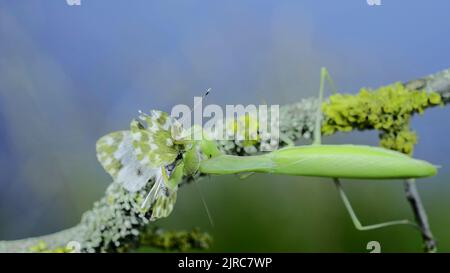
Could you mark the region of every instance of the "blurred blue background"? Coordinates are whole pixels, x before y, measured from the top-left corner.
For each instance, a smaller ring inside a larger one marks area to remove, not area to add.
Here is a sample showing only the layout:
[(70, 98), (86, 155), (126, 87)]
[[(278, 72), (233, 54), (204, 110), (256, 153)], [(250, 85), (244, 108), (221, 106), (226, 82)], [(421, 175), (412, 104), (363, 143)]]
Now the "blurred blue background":
[[(41, 1), (14, 1), (0, 0), (0, 239), (14, 239), (53, 232), (77, 224), (82, 213), (101, 197), (110, 180), (95, 158), (95, 141), (112, 130), (126, 129), (138, 110), (157, 109), (169, 111), (172, 105), (181, 103), (191, 105), (195, 95), (201, 95), (208, 86), (214, 88), (206, 103), (224, 104), (287, 104), (317, 94), (320, 66), (327, 66), (341, 92), (355, 92), (361, 87), (376, 87), (394, 82), (412, 79), (450, 67), (450, 29), (448, 19), (449, 1), (382, 0), (382, 6), (369, 6), (365, 0), (337, 1), (265, 1), (261, 0), (219, 1), (81, 0), (81, 6), (68, 6), (65, 0)], [(383, 251), (421, 251), (421, 240), (417, 232), (406, 227), (393, 227), (378, 231), (362, 232), (355, 231), (331, 182), (323, 179), (259, 175), (241, 181), (232, 176), (216, 177), (199, 183), (215, 222), (214, 226), (210, 225), (198, 193), (193, 185), (182, 188), (174, 214), (157, 224), (169, 229), (187, 229), (198, 227), (211, 233), (216, 240), (211, 251), (324, 251), (329, 252), (364, 251), (368, 241), (379, 240)], [(450, 189), (449, 128), (450, 110), (437, 107), (413, 119), (413, 125), (420, 137), (415, 156), (443, 166), (436, 177), (419, 182), (419, 188), (441, 251), (450, 251)], [(365, 224), (412, 216), (400, 181), (376, 182), (345, 182), (353, 204)], [(324, 140), (328, 143), (353, 143), (377, 145), (377, 132), (337, 134)]]

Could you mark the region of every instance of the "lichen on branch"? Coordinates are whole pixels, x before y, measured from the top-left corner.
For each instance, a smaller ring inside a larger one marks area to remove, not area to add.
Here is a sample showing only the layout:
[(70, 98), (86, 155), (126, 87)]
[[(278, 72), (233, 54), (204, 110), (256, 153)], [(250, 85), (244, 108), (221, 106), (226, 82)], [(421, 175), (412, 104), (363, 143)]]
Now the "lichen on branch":
[(380, 132), (380, 145), (386, 148), (398, 151), (411, 155), (413, 151), (414, 146), (417, 142), (417, 137), (415, 132), (411, 130), (409, 125), (412, 115), (416, 113), (422, 114), (425, 109), (442, 104), (442, 100), (441, 95), (435, 92), (427, 92), (424, 90), (408, 90), (401, 82), (390, 85), (373, 90), (363, 88), (357, 95), (341, 94), (336, 94), (331, 96), (328, 101), (323, 104), (322, 108), (324, 115), (324, 119), (322, 129), (322, 133), (326, 135), (331, 135), (338, 131), (347, 132), (354, 130), (366, 130), (375, 129)]

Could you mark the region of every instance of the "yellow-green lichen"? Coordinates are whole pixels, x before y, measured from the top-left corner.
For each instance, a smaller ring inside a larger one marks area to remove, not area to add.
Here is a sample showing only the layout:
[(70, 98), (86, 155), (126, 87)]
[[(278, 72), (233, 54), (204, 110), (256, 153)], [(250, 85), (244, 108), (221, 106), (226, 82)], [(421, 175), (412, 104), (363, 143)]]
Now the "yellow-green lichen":
[(227, 128), (228, 131), (232, 132), (236, 139), (242, 141), (242, 146), (244, 147), (253, 146), (259, 143), (260, 136), (258, 134), (259, 124), (257, 118), (250, 115), (247, 113), (240, 116), (236, 119), (231, 119), (233, 120), (228, 121)]
[(141, 245), (149, 245), (165, 250), (171, 250), (180, 251), (184, 252), (189, 251), (196, 249), (205, 249), (209, 248), (212, 242), (212, 237), (207, 233), (201, 232), (198, 228), (191, 231), (163, 231), (156, 229), (154, 229), (146, 233), (141, 236), (140, 240)]
[(338, 131), (348, 132), (354, 129), (362, 130), (369, 129), (376, 129), (380, 131), (380, 143), (383, 147), (402, 152), (406, 154), (412, 154), (414, 145), (417, 141), (416, 134), (410, 130), (409, 125), (411, 117), (414, 113), (422, 113), (424, 109), (433, 106), (438, 105), (442, 103), (442, 98), (438, 93), (421, 90), (409, 90), (400, 82), (374, 90), (362, 88), (359, 93), (355, 95), (345, 94), (337, 94), (330, 97), (329, 102), (325, 102), (322, 106), (324, 116), (324, 120), (322, 128), (322, 133), (326, 135), (330, 135)]
[(67, 247), (63, 247), (49, 248), (49, 247), (45, 241), (40, 241), (35, 245), (30, 247), (29, 250), (30, 252), (35, 253), (70, 253), (74, 250)]
[(194, 229), (190, 231), (165, 231), (159, 228), (154, 227), (142, 230), (138, 239), (129, 241), (114, 250), (121, 253), (125, 252), (129, 252), (134, 249), (140, 252), (171, 251), (179, 251), (183, 252), (197, 250), (204, 250), (210, 247), (212, 243), (212, 237), (207, 233), (202, 232), (198, 229)]

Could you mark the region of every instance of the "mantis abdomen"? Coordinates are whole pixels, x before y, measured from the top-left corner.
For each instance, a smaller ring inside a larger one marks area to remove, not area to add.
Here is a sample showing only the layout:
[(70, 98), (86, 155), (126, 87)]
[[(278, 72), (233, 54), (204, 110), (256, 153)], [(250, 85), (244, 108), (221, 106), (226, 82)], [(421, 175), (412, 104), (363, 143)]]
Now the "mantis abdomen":
[(337, 178), (374, 179), (416, 178), (433, 176), (438, 172), (435, 166), (425, 161), (414, 159), (398, 152), (376, 147), (357, 145), (312, 145), (310, 146), (301, 146), (284, 148), (270, 153), (260, 155), (243, 157), (227, 155), (220, 155), (204, 161), (200, 165), (200, 172), (210, 174), (228, 174), (248, 172), (253, 172), (270, 173), (303, 176), (315, 176)]

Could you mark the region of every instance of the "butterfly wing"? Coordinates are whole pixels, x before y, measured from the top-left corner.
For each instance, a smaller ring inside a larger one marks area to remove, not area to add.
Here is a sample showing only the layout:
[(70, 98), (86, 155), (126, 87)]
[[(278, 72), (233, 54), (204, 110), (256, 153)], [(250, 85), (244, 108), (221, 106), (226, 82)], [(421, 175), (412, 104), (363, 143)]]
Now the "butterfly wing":
[(123, 184), (124, 188), (132, 192), (140, 190), (150, 179), (156, 175), (158, 168), (152, 167), (138, 159), (134, 152), (132, 135), (130, 131), (118, 131), (109, 134), (99, 139), (96, 146), (98, 160), (104, 168), (106, 172), (110, 174), (116, 182)]
[(159, 218), (168, 216), (173, 208), (176, 198), (176, 190), (168, 187), (168, 177), (165, 171), (165, 167), (175, 161), (180, 151), (173, 142), (171, 129), (172, 121), (167, 113), (159, 111), (152, 111), (150, 115), (141, 114), (140, 119), (146, 122), (146, 128), (137, 120), (132, 121), (130, 127), (131, 131), (121, 131), (112, 133), (101, 138), (97, 143), (97, 155), (98, 159), (107, 172), (113, 177), (115, 181), (123, 185), (128, 190), (134, 192), (139, 190), (145, 186), (152, 177), (155, 181), (142, 206), (145, 207), (148, 202), (151, 206), (152, 210), (152, 218)]
[(146, 128), (138, 120), (133, 120), (130, 126), (133, 139), (132, 143), (138, 160), (151, 165), (152, 167), (157, 166), (164, 166), (173, 163), (178, 155), (178, 151), (173, 142), (171, 132), (171, 120), (167, 113), (153, 110), (150, 115), (141, 114), (140, 119), (146, 123)]
[(147, 208), (145, 209), (151, 210), (151, 221), (155, 220), (169, 216), (173, 209), (176, 202), (177, 192), (177, 188), (171, 189), (168, 185), (169, 180), (166, 172), (164, 167), (161, 167), (155, 177), (155, 182), (142, 204), (142, 208)]
[(151, 220), (156, 220), (162, 218), (168, 217), (172, 211), (176, 202), (177, 194), (176, 190), (172, 192), (168, 194), (170, 195), (162, 195), (157, 198), (155, 203), (152, 208), (152, 211)]

